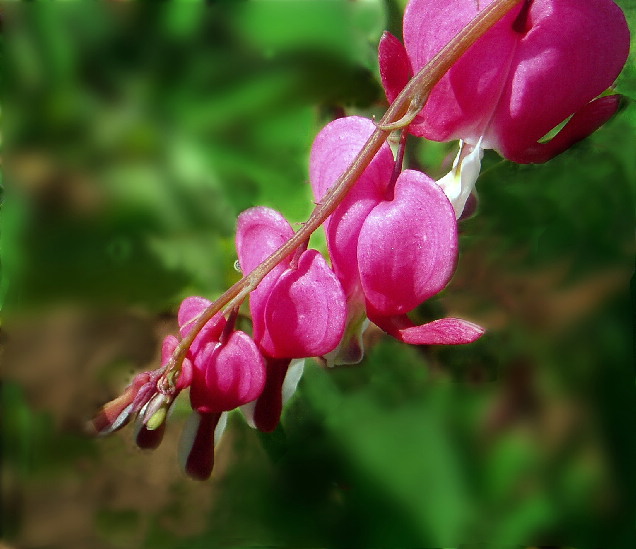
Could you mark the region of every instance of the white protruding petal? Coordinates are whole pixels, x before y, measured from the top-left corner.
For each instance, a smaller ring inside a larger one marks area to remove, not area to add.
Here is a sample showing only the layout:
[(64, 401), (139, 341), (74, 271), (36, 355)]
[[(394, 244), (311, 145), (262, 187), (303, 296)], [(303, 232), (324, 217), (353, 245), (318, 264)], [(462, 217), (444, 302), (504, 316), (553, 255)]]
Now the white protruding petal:
[(293, 359), (288, 367), (282, 387), (282, 401), (283, 407), (296, 390), (299, 382), (304, 370), (305, 360), (304, 358), (300, 359)]
[(439, 180), (437, 182), (444, 192), (453, 206), (457, 219), (461, 216), (468, 198), (473, 190), (481, 168), (481, 160), (483, 156), (482, 139), (480, 138), (477, 144), (473, 146), (461, 141), (459, 151), (454, 161), (451, 171)]
[(200, 414), (194, 410), (185, 421), (179, 441), (178, 450), (178, 458), (181, 469), (184, 471), (186, 470), (186, 463), (194, 442), (201, 418)]
[(326, 362), (327, 367), (330, 368), (341, 365), (352, 365), (360, 363), (364, 356), (364, 348), (363, 335), (370, 323), (363, 309), (361, 314), (356, 316), (348, 322), (347, 327), (339, 344), (333, 351), (323, 356)]
[(254, 415), (256, 400), (239, 407), (239, 408), (245, 419), (247, 423), (251, 428), (256, 429), (256, 426), (254, 420)]
[(214, 446), (216, 447), (222, 436), (225, 430), (227, 424), (228, 412), (222, 412), (214, 432)]

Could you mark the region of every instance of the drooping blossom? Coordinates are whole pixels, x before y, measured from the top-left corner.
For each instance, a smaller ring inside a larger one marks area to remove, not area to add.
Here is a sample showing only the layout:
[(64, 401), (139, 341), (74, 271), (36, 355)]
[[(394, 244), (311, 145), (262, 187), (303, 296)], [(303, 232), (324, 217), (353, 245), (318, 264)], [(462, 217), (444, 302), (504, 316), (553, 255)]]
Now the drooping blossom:
[[(480, 327), (461, 319), (447, 318), (416, 326), (406, 314), (447, 286), (455, 268), (458, 248), (457, 229), (453, 207), (439, 186), (423, 173), (406, 169), (393, 183), (394, 160), (389, 146), (384, 144), (347, 196), (325, 223), (328, 247), (334, 270), (345, 289), (349, 318), (362, 328), (359, 318), (364, 315), (389, 334), (406, 343), (419, 344), (456, 344), (472, 342), (484, 333)], [(315, 198), (319, 201), (347, 167), (374, 130), (373, 121), (359, 117), (349, 117), (336, 120), (325, 127), (313, 143), (310, 162), (310, 178)], [(352, 354), (350, 348), (357, 348), (357, 334), (348, 331), (333, 362), (340, 363)]]
[[(346, 307), (344, 292), (336, 276), (318, 251), (301, 248), (277, 265), (250, 295), (250, 308), (253, 325), (253, 337), (267, 364), (267, 379), (262, 395), (254, 404), (244, 408), (249, 423), (263, 431), (272, 431), (277, 426), (284, 402), (294, 391), (302, 373), (304, 358), (325, 355), (336, 347), (342, 336), (345, 327)], [(236, 242), (240, 266), (244, 274), (248, 274), (266, 258), (293, 236), (293, 229), (281, 214), (269, 208), (257, 207), (243, 212), (238, 219)]]
[[(234, 317), (228, 321), (218, 313), (205, 324), (190, 346), (187, 357), (192, 365), (192, 380), (190, 386), (190, 400), (193, 412), (185, 427), (182, 438), (180, 452), (185, 470), (192, 477), (203, 480), (210, 476), (214, 463), (214, 446), (223, 432), (227, 412), (255, 400), (262, 393), (265, 386), (265, 362), (252, 338), (244, 332), (234, 329)], [(181, 304), (178, 317), (182, 338), (192, 330), (192, 322), (210, 305), (210, 301), (201, 297), (189, 297)]]
[[(204, 325), (191, 344), (179, 371), (172, 380), (173, 387), (168, 390), (161, 387), (166, 367), (179, 343), (175, 336), (169, 335), (163, 340), (161, 366), (155, 370), (139, 373), (120, 396), (104, 406), (93, 421), (93, 429), (99, 434), (108, 434), (126, 425), (133, 417), (137, 416), (136, 443), (141, 449), (155, 449), (162, 440), (169, 411), (176, 398), (183, 389), (189, 388), (193, 412), (187, 421), (181, 438), (180, 453), (184, 470), (193, 478), (203, 480), (210, 476), (214, 462), (214, 445), (224, 430), (227, 412), (254, 400), (262, 393), (265, 383), (265, 362), (253, 340), (245, 333), (234, 329), (234, 318), (227, 319), (218, 313)], [(210, 304), (209, 300), (199, 297), (189, 297), (182, 302), (178, 315), (181, 337), (188, 335), (195, 320)]]
[[(525, 0), (513, 9), (479, 39), (453, 66), (434, 88), (424, 107), (408, 128), (412, 134), (436, 141), (462, 140), (463, 145), (453, 170), (442, 182), (460, 213), (467, 194), (466, 185), (472, 186), (478, 172), (482, 149), (494, 149), (507, 159), (520, 163), (542, 163), (559, 154), (600, 127), (616, 112), (620, 98), (615, 95), (598, 96), (612, 85), (626, 61), (629, 50), (629, 32), (622, 10), (611, 0)], [(380, 71), (387, 97), (391, 102), (414, 73), (418, 71), (481, 10), (493, 0), (452, 0), (442, 3), (435, 0), (410, 0), (404, 14), (403, 27), (404, 45), (390, 33), (384, 33), (379, 46)], [(551, 139), (544, 142), (543, 137), (569, 117), (570, 121)], [(461, 177), (460, 170), (469, 163), (472, 174)]]

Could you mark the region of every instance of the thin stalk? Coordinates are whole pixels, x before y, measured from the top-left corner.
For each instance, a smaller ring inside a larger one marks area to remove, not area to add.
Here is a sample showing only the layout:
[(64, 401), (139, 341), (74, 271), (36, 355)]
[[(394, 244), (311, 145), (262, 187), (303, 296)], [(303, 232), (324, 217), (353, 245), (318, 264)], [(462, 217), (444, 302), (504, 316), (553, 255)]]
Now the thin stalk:
[(287, 242), (262, 262), (259, 266), (228, 289), (193, 321), (191, 330), (177, 346), (158, 383), (160, 392), (171, 392), (176, 378), (186, 354), (194, 339), (206, 323), (218, 312), (224, 314), (239, 306), (271, 270), (311, 236), (338, 206), (377, 153), (392, 131), (408, 126), (426, 102), (431, 90), (467, 49), (521, 0), (496, 0), (483, 10), (445, 46), (438, 53), (434, 58), (413, 77), (389, 107), (362, 149), (351, 164), (332, 186), (304, 224)]

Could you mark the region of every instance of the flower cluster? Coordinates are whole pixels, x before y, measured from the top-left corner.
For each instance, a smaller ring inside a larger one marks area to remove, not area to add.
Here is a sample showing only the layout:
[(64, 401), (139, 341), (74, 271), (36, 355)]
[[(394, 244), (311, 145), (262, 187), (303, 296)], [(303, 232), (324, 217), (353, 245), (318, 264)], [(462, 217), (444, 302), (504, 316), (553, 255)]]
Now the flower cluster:
[[(192, 412), (182, 435), (181, 453), (184, 470), (195, 479), (208, 479), (214, 465), (214, 442), (222, 435), (228, 411), (240, 408), (250, 426), (269, 433), (279, 424), (283, 406), (295, 390), (308, 357), (322, 357), (327, 366), (358, 363), (363, 357), (362, 334), (370, 322), (403, 343), (419, 345), (472, 343), (484, 333), (481, 327), (460, 318), (444, 318), (417, 325), (407, 315), (449, 285), (458, 257), (457, 222), (477, 178), (483, 148), (492, 148), (514, 162), (545, 162), (602, 125), (618, 108), (617, 95), (596, 97), (612, 83), (627, 58), (629, 35), (623, 14), (611, 0), (527, 0), (518, 4), (493, 26), (460, 58), (434, 88), (426, 104), (407, 129), (411, 135), (439, 141), (461, 139), (460, 151), (450, 174), (436, 182), (422, 172), (402, 168), (402, 160), (385, 142), (365, 165), (348, 194), (332, 208), (324, 223), (329, 262), (316, 250), (308, 248), (308, 237), (267, 270), (248, 295), (252, 330), (239, 331), (239, 302), (226, 310), (199, 296), (185, 299), (178, 312), (179, 336), (190, 344), (182, 350), (178, 337), (168, 336), (163, 343), (161, 368), (138, 374), (122, 395), (105, 406), (92, 424), (98, 433), (110, 433), (137, 416), (137, 445), (154, 449), (161, 441), (167, 415), (178, 394), (188, 387)], [(442, 5), (432, 0), (411, 0), (404, 15), (404, 45), (386, 32), (379, 46), (381, 76), (389, 101), (393, 101), (411, 78), (489, 1), (455, 0)], [(372, 120), (353, 116), (333, 120), (316, 136), (310, 156), (310, 182), (317, 205), (325, 201), (378, 129)], [(254, 207), (238, 217), (236, 240), (238, 262), (245, 278), (256, 272), (297, 235), (283, 215), (267, 207)], [(541, 141), (548, 132), (570, 116), (569, 122), (549, 141)]]

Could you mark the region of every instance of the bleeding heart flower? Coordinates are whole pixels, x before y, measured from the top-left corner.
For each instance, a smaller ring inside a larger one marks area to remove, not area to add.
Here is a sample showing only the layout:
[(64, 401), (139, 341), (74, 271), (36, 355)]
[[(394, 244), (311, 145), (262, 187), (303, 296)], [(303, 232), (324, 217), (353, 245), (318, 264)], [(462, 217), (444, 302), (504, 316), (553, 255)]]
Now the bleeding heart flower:
[[(402, 172), (393, 185), (394, 160), (389, 147), (385, 143), (354, 187), (326, 222), (327, 242), (334, 269), (347, 292), (350, 317), (357, 318), (363, 310), (370, 320), (398, 339), (415, 344), (455, 344), (472, 342), (483, 334), (482, 328), (461, 319), (449, 318), (418, 326), (412, 323), (405, 314), (445, 288), (454, 271), (457, 255), (457, 229), (453, 207), (439, 186), (425, 174), (410, 170)], [(337, 119), (324, 128), (313, 143), (310, 164), (310, 178), (316, 200), (320, 200), (362, 147), (376, 126), (370, 120), (358, 117)], [(341, 347), (346, 350), (351, 341)]]
[[(243, 332), (234, 330), (234, 319), (227, 320), (217, 313), (204, 327), (191, 344), (187, 359), (191, 364), (190, 399), (194, 414), (183, 434), (180, 451), (184, 469), (193, 478), (204, 480), (210, 476), (214, 462), (214, 442), (221, 436), (225, 419), (225, 413), (258, 398), (263, 391), (265, 384), (265, 362), (253, 339)], [(211, 303), (207, 300), (198, 296), (185, 299), (180, 308), (178, 316), (182, 337), (188, 334), (194, 321)]]
[[(616, 112), (620, 97), (613, 95), (595, 98), (613, 84), (626, 61), (629, 50), (629, 32), (622, 10), (611, 0), (526, 0), (513, 9), (488, 31), (462, 56), (433, 89), (424, 107), (408, 129), (412, 134), (436, 141), (462, 140), (469, 148), (458, 156), (457, 165), (443, 184), (463, 184), (463, 189), (452, 190), (451, 195), (468, 195), (474, 184), (472, 176), (460, 181), (461, 160), (475, 149), (492, 148), (508, 159), (520, 163), (542, 163), (559, 154), (600, 127)], [(492, 0), (453, 0), (443, 3), (433, 0), (411, 0), (405, 10), (403, 24), (404, 46), (388, 32), (383, 35), (379, 48), (380, 71), (388, 100), (393, 101), (412, 75), (426, 65), (447, 42)], [(470, 171), (479, 173), (479, 152), (467, 159)], [(553, 138), (544, 142), (542, 138), (570, 116), (571, 118)], [(462, 199), (457, 198), (456, 209), (463, 209)]]
[[(292, 360), (325, 355), (336, 347), (342, 336), (345, 326), (346, 308), (345, 297), (339, 281), (317, 250), (300, 250), (281, 262), (259, 285), (250, 295), (250, 308), (252, 316), (254, 340), (265, 358), (267, 365), (267, 381), (262, 395), (253, 406), (244, 409), (249, 422), (264, 431), (272, 431), (279, 422), (284, 393), (289, 398), (302, 373), (302, 363), (296, 363), (293, 372), (289, 369)], [(262, 207), (248, 209), (239, 216), (236, 239), (239, 262), (244, 274), (248, 274), (266, 258), (293, 236), (293, 230), (284, 217), (274, 210)]]

